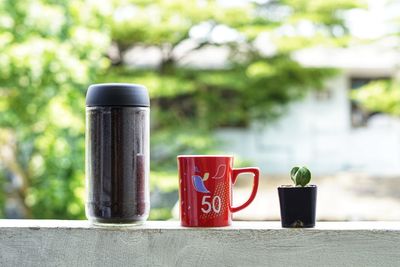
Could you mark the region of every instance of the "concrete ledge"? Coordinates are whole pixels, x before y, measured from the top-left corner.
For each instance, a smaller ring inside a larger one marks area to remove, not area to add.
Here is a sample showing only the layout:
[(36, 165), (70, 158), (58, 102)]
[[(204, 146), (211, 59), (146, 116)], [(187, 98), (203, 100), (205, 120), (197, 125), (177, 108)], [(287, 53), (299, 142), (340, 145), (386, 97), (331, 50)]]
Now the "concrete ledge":
[(279, 222), (234, 222), (233, 226), (222, 228), (181, 228), (178, 222), (148, 222), (142, 226), (127, 228), (104, 228), (94, 227), (85, 221), (29, 220), (0, 220), (0, 258), (1, 266), (361, 266), (400, 266), (400, 222), (384, 222), (318, 223), (317, 228), (311, 229), (281, 229)]

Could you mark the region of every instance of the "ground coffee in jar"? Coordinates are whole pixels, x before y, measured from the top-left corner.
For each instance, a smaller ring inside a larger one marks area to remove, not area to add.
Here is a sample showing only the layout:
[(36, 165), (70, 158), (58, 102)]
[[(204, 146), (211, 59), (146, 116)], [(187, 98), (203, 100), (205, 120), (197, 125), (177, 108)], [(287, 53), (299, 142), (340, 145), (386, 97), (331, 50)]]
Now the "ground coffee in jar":
[(135, 224), (145, 221), (148, 217), (150, 207), (149, 198), (149, 115), (150, 109), (148, 92), (144, 86), (133, 84), (94, 84), (89, 87), (86, 98), (86, 183), (87, 189), (86, 216), (92, 222), (98, 224)]

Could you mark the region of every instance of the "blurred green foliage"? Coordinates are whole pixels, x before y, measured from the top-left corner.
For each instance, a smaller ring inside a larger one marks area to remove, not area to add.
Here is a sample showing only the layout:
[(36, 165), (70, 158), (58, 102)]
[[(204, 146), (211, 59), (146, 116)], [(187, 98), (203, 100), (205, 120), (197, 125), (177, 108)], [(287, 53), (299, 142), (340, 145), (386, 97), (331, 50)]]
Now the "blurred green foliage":
[[(396, 64), (394, 71), (394, 75), (388, 79), (381, 79), (372, 81), (357, 89), (352, 91), (350, 97), (362, 107), (371, 113), (380, 112), (395, 116), (400, 116), (400, 73), (399, 66)], [(394, 44), (393, 50), (399, 51), (400, 45), (400, 15), (396, 13), (392, 18), (386, 20), (386, 27), (392, 29), (392, 32), (384, 34), (379, 38), (371, 41), (373, 42), (383, 42), (387, 41), (390, 43)], [(390, 1), (384, 1), (385, 9), (390, 11), (398, 2), (389, 0)]]
[(109, 34), (99, 31), (106, 26), (104, 9), (95, 2), (69, 1), (0, 1), (0, 125), (0, 156), (1, 178), (9, 184), (5, 192), (11, 203), (17, 203), (16, 207), (24, 217), (43, 218), (82, 218), (83, 212), (82, 199), (84, 195), (84, 105), (85, 89), (101, 70), (105, 70), (109, 65), (109, 61), (104, 55), (111, 42)]
[[(287, 0), (252, 3), (244, 1), (240, 6), (224, 6), (214, 1), (181, 0), (137, 1), (120, 0), (106, 1), (0, 0), (0, 185), (5, 189), (0, 192), (0, 216), (35, 218), (84, 218), (84, 166), (85, 94), (88, 84), (98, 82), (125, 82), (142, 83), (149, 88), (152, 99), (152, 148), (151, 153), (152, 189), (166, 191), (176, 190), (175, 177), (176, 154), (185, 153), (212, 153), (217, 147), (218, 142), (210, 133), (212, 129), (225, 126), (246, 127), (253, 120), (271, 120), (282, 114), (286, 104), (305, 95), (308, 90), (320, 88), (324, 79), (332, 74), (333, 70), (302, 67), (292, 59), (292, 52), (314, 44), (343, 45), (349, 39), (343, 21), (343, 11), (358, 5), (355, 1), (334, 0), (302, 1)], [(212, 48), (222, 48), (229, 55), (223, 67), (198, 67), (184, 61), (194, 52)], [(156, 65), (139, 68), (126, 63), (128, 53), (134, 47), (156, 49), (161, 56)], [(171, 211), (160, 208), (153, 211), (151, 218), (167, 218)], [(256, 45), (259, 35), (267, 36), (260, 47), (270, 47), (269, 52), (261, 51)], [(304, 23), (311, 31), (311, 35), (301, 33)], [(193, 30), (197, 26), (204, 34), (194, 36)], [(224, 38), (223, 30), (233, 33), (232, 38)]]
[(379, 80), (377, 81), (373, 81), (365, 85), (359, 89), (355, 90), (351, 93), (351, 97), (363, 106), (366, 110), (373, 112), (381, 112), (396, 116), (400, 116), (400, 82), (395, 80)]

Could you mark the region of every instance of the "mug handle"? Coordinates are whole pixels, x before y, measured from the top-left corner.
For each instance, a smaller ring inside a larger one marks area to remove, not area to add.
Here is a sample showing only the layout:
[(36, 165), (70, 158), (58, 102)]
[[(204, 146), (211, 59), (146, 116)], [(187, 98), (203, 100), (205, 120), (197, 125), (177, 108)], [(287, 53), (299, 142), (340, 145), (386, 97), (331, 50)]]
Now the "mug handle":
[(258, 186), (259, 182), (259, 172), (260, 174), (259, 168), (253, 167), (249, 167), (245, 168), (234, 168), (232, 171), (232, 184), (234, 185), (239, 175), (243, 173), (249, 173), (253, 174), (254, 178), (252, 191), (250, 196), (248, 200), (243, 204), (237, 207), (231, 207), (231, 212), (236, 212), (241, 210), (247, 207), (254, 199), (257, 193)]

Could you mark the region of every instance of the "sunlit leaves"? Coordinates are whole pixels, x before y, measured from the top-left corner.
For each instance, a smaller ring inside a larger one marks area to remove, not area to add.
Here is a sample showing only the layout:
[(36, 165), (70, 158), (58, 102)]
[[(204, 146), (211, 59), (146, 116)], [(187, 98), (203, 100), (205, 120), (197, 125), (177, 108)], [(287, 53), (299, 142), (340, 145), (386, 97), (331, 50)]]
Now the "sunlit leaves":
[(389, 81), (381, 80), (371, 82), (364, 86), (356, 90), (351, 93), (351, 97), (355, 100), (361, 103), (363, 107), (370, 111), (375, 112), (382, 112), (398, 116), (400, 115), (400, 86), (399, 82), (395, 81)]
[(78, 189), (84, 189), (84, 97), (87, 86), (98, 73), (109, 66), (109, 61), (105, 56), (111, 40), (106, 24), (111, 8), (109, 1), (2, 1), (0, 9), (0, 112), (0, 131), (7, 129), (12, 132), (15, 139), (15, 147), (10, 147), (9, 142), (1, 143), (0, 151), (9, 150), (14, 158), (12, 165), (1, 158), (0, 172), (11, 177), (23, 176), (21, 187), (25, 188), (20, 195), (29, 212), (24, 215), (45, 218), (82, 218), (83, 214), (82, 195)]
[(275, 74), (275, 67), (269, 64), (265, 61), (258, 61), (260, 62), (255, 62), (248, 66), (246, 73), (250, 78), (264, 77), (264, 78)]
[(63, 7), (54, 5), (49, 5), (42, 3), (39, 1), (30, 1), (27, 7), (27, 13), (24, 22), (25, 26), (30, 29), (35, 29), (39, 33), (45, 36), (54, 36), (60, 34), (63, 27), (66, 22), (66, 19)]

